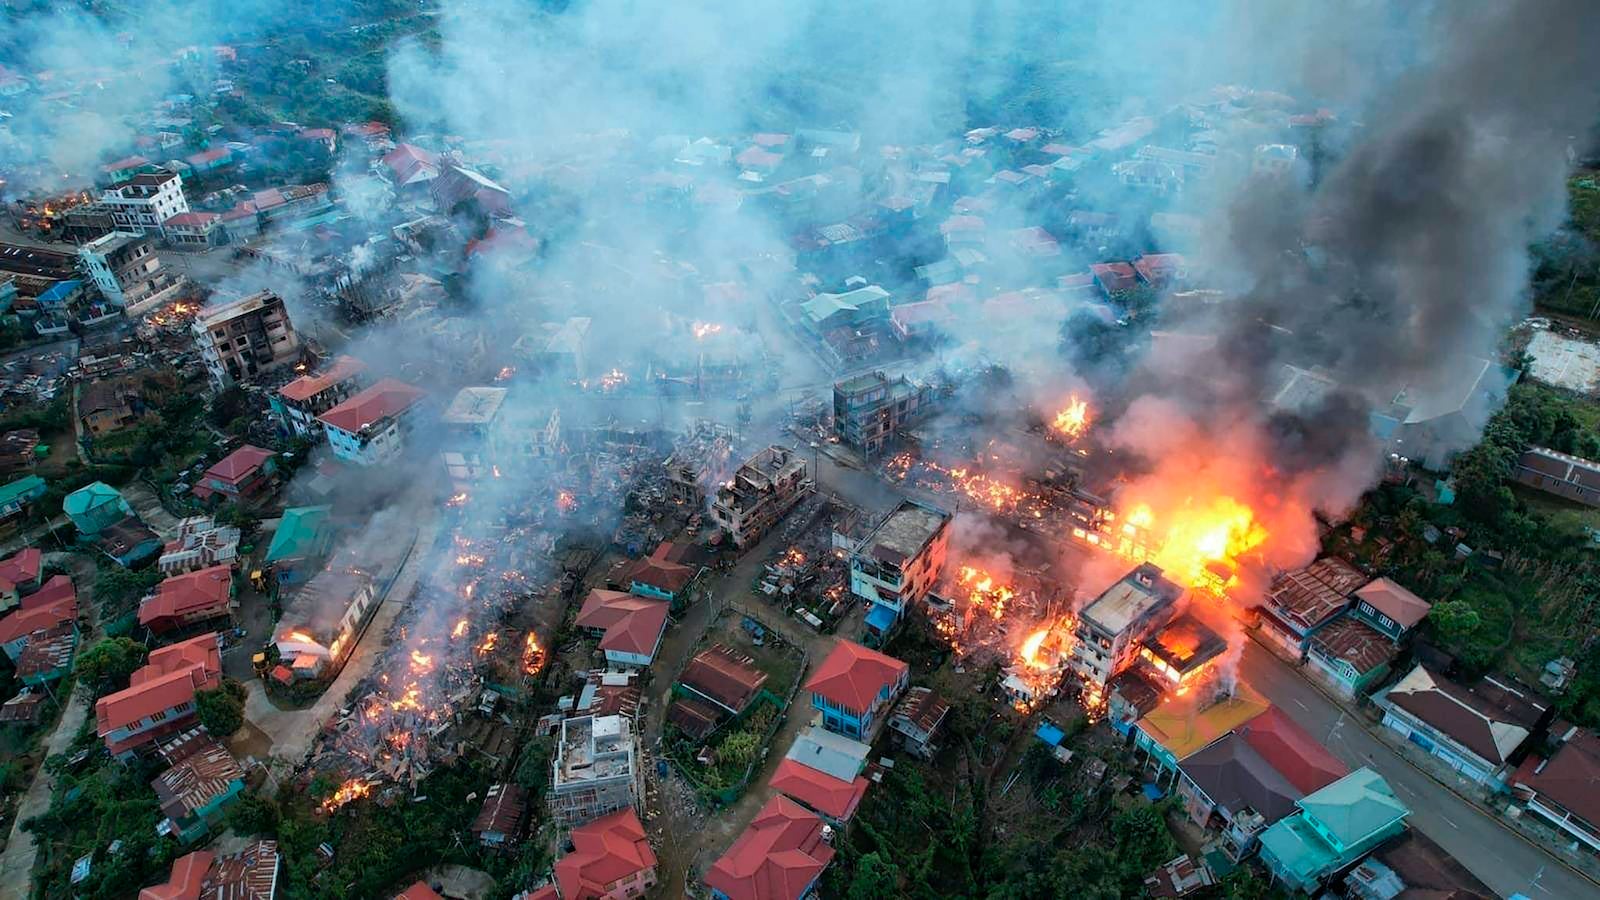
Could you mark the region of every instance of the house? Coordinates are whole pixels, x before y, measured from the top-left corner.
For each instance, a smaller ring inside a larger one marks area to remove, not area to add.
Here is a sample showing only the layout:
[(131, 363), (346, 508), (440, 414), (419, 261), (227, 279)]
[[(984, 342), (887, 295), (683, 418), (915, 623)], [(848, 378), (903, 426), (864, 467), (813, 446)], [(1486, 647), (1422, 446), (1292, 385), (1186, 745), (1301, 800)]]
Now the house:
[(1387, 639), (1364, 621), (1346, 614), (1335, 619), (1311, 637), (1305, 662), (1307, 670), (1345, 696), (1353, 698), (1363, 695), (1387, 674), (1396, 649)]
[(157, 634), (186, 628), (197, 623), (232, 617), (237, 608), (236, 593), (231, 565), (223, 564), (163, 579), (155, 593), (141, 601), (138, 616), (140, 625)]
[(1197, 861), (1186, 853), (1164, 863), (1152, 874), (1144, 879), (1145, 896), (1154, 900), (1186, 897), (1206, 887), (1216, 884), (1216, 876), (1204, 858)]
[(103, 165), (100, 170), (102, 177), (109, 181), (114, 182), (124, 181), (148, 169), (153, 169), (154, 165), (149, 159), (138, 155), (134, 155)]
[(93, 381), (81, 386), (77, 410), (82, 432), (90, 439), (115, 432), (137, 423), (147, 410), (137, 378), (129, 376), (114, 376)]
[(179, 521), (177, 538), (165, 545), (162, 555), (157, 559), (157, 566), (165, 576), (178, 575), (217, 565), (232, 565), (236, 562), (241, 535), (240, 528), (218, 525), (211, 516), (192, 516)]
[(418, 881), (395, 896), (394, 900), (446, 900), (426, 882)]
[(162, 229), (170, 246), (179, 250), (208, 250), (222, 245), (228, 238), (221, 213), (190, 211), (173, 216), (164, 221)]
[(1295, 811), (1295, 802), (1348, 774), (1349, 769), (1279, 709), (1271, 708), (1178, 762), (1179, 779), (1176, 792), (1191, 820), (1203, 828), (1218, 827), (1224, 839), (1223, 847), (1231, 859), (1239, 860), (1252, 851), (1260, 830)]
[(743, 713), (761, 692), (769, 675), (755, 666), (754, 659), (718, 642), (695, 655), (682, 671), (675, 685), (685, 693), (705, 701), (729, 715), (737, 716)]
[(1374, 413), (1374, 425), (1379, 437), (1389, 442), (1389, 450), (1435, 471), (1446, 470), (1457, 448), (1473, 446), (1492, 413), (1502, 405), (1509, 389), (1521, 373), (1487, 359), (1466, 356), (1441, 361), (1437, 376), (1426, 385), (1408, 385), (1399, 392), (1390, 406)]
[(323, 413), (317, 418), (325, 427), (331, 449), (337, 458), (360, 465), (375, 465), (395, 459), (403, 452), (405, 441), (411, 430), (415, 411), (426, 395), (425, 391), (392, 378), (384, 378)]
[(730, 535), (736, 547), (746, 548), (756, 543), (792, 509), (814, 491), (814, 484), (808, 476), (808, 466), (802, 456), (791, 449), (778, 445), (772, 445), (760, 451), (741, 464), (730, 479), (719, 486), (712, 501), (710, 512), (712, 520)]
[(396, 190), (415, 189), (438, 177), (440, 171), (438, 155), (409, 143), (398, 143), (381, 161), (386, 177)]
[(272, 451), (246, 444), (209, 467), (191, 490), (203, 502), (253, 503), (261, 498), (275, 486), (276, 454)]
[(1497, 895), (1458, 860), (1417, 830), (1412, 829), (1382, 844), (1345, 875), (1343, 882), (1349, 900), (1409, 900), (1425, 898), (1441, 898), (1445, 900), (1489, 900)]
[(574, 622), (576, 626), (600, 637), (599, 647), (610, 664), (629, 667), (648, 667), (653, 660), (666, 628), (670, 604), (660, 600), (596, 588), (590, 591)]
[(31, 475), (10, 482), (0, 487), (0, 523), (13, 525), (31, 509), (34, 503), (48, 492), (48, 485), (41, 476)]
[(1513, 795), (1525, 805), (1525, 809), (1593, 851), (1600, 851), (1600, 791), (1595, 790), (1600, 781), (1600, 739), (1593, 731), (1572, 726), (1559, 735), (1553, 735), (1559, 743), (1547, 759), (1534, 754), (1526, 758), (1509, 781)]
[(1589, 506), (1600, 506), (1600, 463), (1540, 447), (1531, 447), (1518, 458), (1512, 476), (1519, 482), (1530, 487)]
[(866, 744), (811, 726), (797, 737), (769, 780), (768, 785), (822, 816), (834, 826), (841, 827), (850, 820), (864, 796), (869, 782), (861, 774), (872, 749)]
[(1170, 622), (1186, 606), (1188, 595), (1185, 588), (1164, 576), (1161, 568), (1149, 562), (1136, 567), (1083, 608), (1074, 630), (1075, 640), (1069, 665), (1086, 684), (1102, 694), (1111, 678), (1129, 666), (1138, 656), (1142, 643)]
[(555, 863), (554, 876), (561, 900), (629, 900), (646, 895), (657, 883), (657, 858), (636, 812), (631, 807), (604, 816), (573, 829), (568, 838), (574, 849)]
[(1153, 709), (1133, 725), (1134, 746), (1145, 752), (1163, 776), (1176, 773), (1180, 762), (1261, 715), (1270, 708), (1270, 702), (1241, 681), (1230, 690), (1197, 688), (1182, 694), (1174, 694), (1165, 698)]
[(440, 417), (444, 433), (441, 453), (448, 477), (457, 482), (470, 482), (494, 475), (496, 466), (493, 440), (500, 415), (510, 389), (490, 386), (468, 386), (460, 389)]
[(1489, 675), (1470, 687), (1459, 685), (1419, 664), (1373, 701), (1384, 711), (1383, 724), (1471, 780), (1491, 789), (1503, 789), (1504, 778), (1522, 757), (1534, 734), (1546, 727), (1555, 710), (1528, 689), (1508, 677)]
[(271, 291), (264, 290), (231, 302), (202, 308), (191, 325), (195, 346), (214, 386), (222, 388), (253, 380), (256, 376), (293, 365), (299, 361), (302, 349), (300, 338), (289, 318), (283, 299)]
[(1257, 608), (1260, 636), (1298, 661), (1304, 659), (1312, 634), (1341, 614), (1351, 604), (1353, 592), (1369, 581), (1368, 577), (1344, 560), (1334, 557), (1324, 557), (1303, 568), (1282, 574), (1275, 578)]
[(929, 412), (933, 393), (928, 386), (902, 375), (891, 378), (883, 372), (876, 371), (836, 382), (833, 386), (834, 435), (843, 443), (864, 453), (870, 458), (882, 452), (895, 441), (899, 430), (914, 423)]
[(714, 900), (797, 900), (810, 896), (835, 853), (827, 827), (819, 817), (785, 797), (776, 796), (767, 802), (727, 851), (712, 864), (703, 879)]
[(824, 728), (851, 737), (869, 739), (886, 718), (883, 714), (906, 687), (909, 669), (906, 663), (847, 640), (840, 640), (807, 681), (804, 689), (811, 694), (813, 707), (821, 711)]
[(275, 900), (280, 870), (280, 859), (275, 840), (258, 840), (247, 843), (243, 849), (233, 854), (218, 855), (210, 851), (196, 851), (175, 859), (167, 882), (142, 889), (137, 900), (264, 900)]
[(178, 174), (161, 170), (151, 172), (134, 174), (113, 184), (102, 192), (100, 204), (110, 212), (114, 229), (118, 232), (141, 234), (161, 234), (163, 223), (174, 216), (190, 210), (182, 188), (182, 179)]
[(1135, 289), (1139, 283), (1137, 270), (1127, 262), (1093, 263), (1089, 268), (1095, 283), (1107, 299), (1114, 299), (1117, 295)]
[(38, 724), (44, 711), (44, 702), (46, 698), (46, 692), (25, 691), (15, 695), (0, 705), (0, 725), (8, 725), (29, 726)]
[(339, 669), (378, 604), (379, 595), (374, 579), (366, 572), (353, 566), (330, 564), (300, 587), (286, 605), (275, 632), (274, 642), (282, 659), (297, 679), (319, 678)]
[(636, 561), (627, 569), (621, 579), (629, 585), (630, 592), (645, 597), (667, 601), (676, 609), (686, 600), (690, 587), (703, 569), (672, 561), (666, 557), (672, 550), (671, 542), (663, 541), (650, 556)]
[(42, 571), (42, 553), (37, 547), (28, 547), (0, 562), (0, 612), (18, 606), (21, 602), (23, 594), (32, 592), (39, 587), (39, 581)]
[(1139, 278), (1140, 282), (1158, 290), (1162, 290), (1179, 285), (1188, 277), (1186, 261), (1180, 253), (1156, 253), (1154, 254), (1141, 254), (1132, 261), (1132, 265)]
[[(13, 429), (0, 433), (0, 473), (9, 473), (25, 469), (33, 469), (40, 457), (49, 453), (49, 445), (42, 443), (37, 429)], [(0, 498), (0, 510), (3, 510), (4, 501)]]
[(24, 685), (41, 686), (47, 682), (61, 679), (71, 671), (79, 639), (79, 633), (75, 620), (34, 634), (16, 660), (15, 675)]
[(38, 635), (52, 631), (63, 625), (75, 624), (78, 611), (76, 593), (70, 576), (58, 574), (37, 591), (23, 600), (20, 608), (0, 619), (0, 648), (13, 662), (17, 661), (32, 639)]
[(620, 715), (571, 717), (562, 721), (558, 744), (552, 762), (553, 777), (547, 800), (552, 819), (562, 828), (573, 828), (620, 810), (637, 807), (642, 791), (637, 737), (632, 721)]
[(465, 166), (446, 163), (428, 185), (434, 208), (439, 214), (454, 216), (463, 212), (487, 218), (505, 218), (513, 215), (511, 195), (508, 190), (479, 172)]
[(35, 297), (35, 303), (40, 311), (55, 316), (64, 315), (70, 308), (75, 307), (84, 296), (86, 283), (80, 279), (69, 279), (55, 282)]
[(195, 153), (185, 157), (183, 161), (195, 175), (201, 175), (222, 169), (232, 164), (233, 160), (233, 154), (231, 149), (224, 145)]
[(158, 834), (175, 837), (181, 844), (190, 844), (210, 833), (220, 822), (227, 809), (242, 792), (245, 785), (245, 772), (233, 755), (202, 729), (194, 728), (160, 744), (157, 752), (170, 767), (151, 782), (165, 817), (157, 826)]
[(1352, 614), (1397, 645), (1430, 611), (1431, 604), (1388, 578), (1379, 578), (1356, 590), (1356, 604)]
[(163, 546), (161, 539), (144, 522), (134, 515), (130, 515), (104, 528), (91, 542), (102, 553), (125, 568), (131, 568), (158, 554)]
[(803, 323), (815, 333), (819, 334), (840, 326), (856, 327), (876, 320), (886, 319), (888, 312), (889, 293), (878, 285), (867, 285), (842, 293), (820, 293), (800, 304)]
[[(174, 298), (187, 285), (187, 279), (174, 275), (163, 266), (153, 239), (146, 235), (113, 232), (81, 245), (78, 250), (80, 264), (103, 296), (114, 308), (135, 315)], [(186, 216), (208, 216), (213, 214), (185, 213), (167, 221), (179, 220)]]
[(528, 812), (526, 791), (519, 785), (512, 783), (500, 783), (489, 786), (479, 813), (470, 829), (481, 845), (492, 850), (509, 850), (520, 844)]
[(97, 732), (113, 756), (126, 760), (156, 741), (192, 726), (196, 720), (195, 693), (200, 690), (214, 689), (222, 685), (220, 635), (210, 633), (152, 651), (145, 666), (134, 672), (128, 688), (98, 699), (95, 708)]
[(331, 518), (331, 506), (324, 505), (284, 509), (263, 561), (270, 567), (278, 585), (294, 585), (305, 581), (317, 572), (330, 551), (334, 534)]
[(358, 390), (366, 367), (364, 362), (348, 355), (340, 355), (324, 371), (299, 376), (285, 385), (269, 398), (269, 402), (283, 430), (288, 434), (314, 442), (321, 441), (324, 430), (317, 418), (350, 397)]
[(1260, 837), (1262, 863), (1290, 889), (1315, 894), (1324, 878), (1351, 864), (1389, 838), (1401, 833), (1410, 812), (1380, 775), (1364, 767), (1297, 801), (1298, 811), (1267, 828)]
[(950, 708), (948, 703), (940, 698), (931, 688), (911, 687), (895, 706), (888, 721), (888, 726), (895, 734), (898, 745), (903, 749), (924, 760), (932, 759), (937, 752), (936, 738)]
[(923, 601), (939, 580), (948, 552), (952, 514), (933, 506), (908, 499), (901, 501), (882, 522), (855, 547), (849, 559), (851, 593), (870, 601), (871, 607), (866, 617), (867, 629), (880, 637), (890, 631), (906, 608)]

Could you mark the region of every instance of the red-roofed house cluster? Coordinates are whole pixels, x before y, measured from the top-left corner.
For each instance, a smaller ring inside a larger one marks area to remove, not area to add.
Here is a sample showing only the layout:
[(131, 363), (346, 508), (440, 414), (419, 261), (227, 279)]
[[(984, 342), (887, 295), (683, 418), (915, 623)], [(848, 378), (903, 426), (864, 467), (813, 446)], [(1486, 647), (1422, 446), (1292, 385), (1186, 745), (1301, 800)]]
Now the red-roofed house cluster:
[(155, 741), (193, 726), (197, 720), (195, 694), (201, 690), (215, 689), (221, 685), (222, 671), (219, 635), (210, 633), (152, 651), (145, 666), (135, 671), (127, 688), (100, 698), (95, 707), (97, 732), (113, 756), (127, 760), (150, 750)]

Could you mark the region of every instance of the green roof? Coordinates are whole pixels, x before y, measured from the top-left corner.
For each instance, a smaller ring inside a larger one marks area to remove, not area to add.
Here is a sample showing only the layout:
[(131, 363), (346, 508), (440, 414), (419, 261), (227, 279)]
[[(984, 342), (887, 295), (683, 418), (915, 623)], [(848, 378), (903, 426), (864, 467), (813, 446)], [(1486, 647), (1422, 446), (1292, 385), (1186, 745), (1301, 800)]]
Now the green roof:
[(836, 313), (843, 311), (854, 311), (867, 304), (877, 301), (886, 301), (889, 296), (888, 292), (876, 285), (869, 285), (840, 294), (821, 293), (800, 305), (813, 321), (821, 322)]
[(1338, 857), (1331, 845), (1324, 840), (1305, 819), (1303, 814), (1298, 813), (1278, 821), (1261, 833), (1260, 839), (1263, 855), (1275, 860), (1302, 884), (1313, 881), (1337, 862)]
[(1354, 845), (1409, 815), (1409, 810), (1398, 798), (1382, 776), (1369, 768), (1361, 768), (1303, 798), (1298, 805), (1309, 815), (1317, 820), (1346, 847)]
[(283, 513), (268, 550), (265, 560), (270, 563), (293, 558), (300, 558), (315, 555), (322, 550), (320, 546), (326, 539), (331, 506), (324, 505), (286, 509)]
[(31, 475), (16, 480), (0, 487), (0, 507), (8, 505), (24, 498), (31, 494), (41, 492), (46, 489), (46, 482), (41, 476)]
[(111, 486), (103, 482), (95, 481), (67, 495), (63, 502), (63, 511), (69, 516), (78, 515), (111, 503), (120, 503), (122, 498), (119, 492)]

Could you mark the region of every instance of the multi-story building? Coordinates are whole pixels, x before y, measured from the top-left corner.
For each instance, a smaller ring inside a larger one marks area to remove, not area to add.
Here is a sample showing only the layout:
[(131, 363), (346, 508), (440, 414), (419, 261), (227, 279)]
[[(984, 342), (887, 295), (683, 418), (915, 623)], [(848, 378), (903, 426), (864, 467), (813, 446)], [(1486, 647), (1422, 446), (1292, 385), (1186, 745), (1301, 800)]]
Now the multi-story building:
[(552, 763), (553, 779), (548, 801), (552, 815), (561, 827), (570, 829), (622, 809), (637, 808), (640, 795), (640, 775), (636, 738), (631, 721), (620, 715), (571, 717), (562, 722), (559, 745)]
[(507, 466), (535, 464), (555, 457), (561, 448), (561, 426), (559, 410), (554, 406), (521, 402), (514, 394), (499, 416), (490, 437), (491, 449), (494, 461)]
[(873, 604), (865, 622), (872, 632), (882, 635), (890, 630), (906, 607), (924, 599), (937, 582), (947, 556), (951, 515), (943, 510), (911, 500), (902, 500), (898, 507), (864, 539), (850, 556), (851, 592)]
[(870, 456), (878, 454), (894, 443), (896, 432), (926, 414), (932, 403), (931, 389), (926, 385), (902, 376), (891, 378), (880, 370), (834, 383), (833, 391), (834, 433), (840, 441)]
[(100, 698), (96, 704), (97, 732), (113, 756), (128, 760), (158, 740), (193, 726), (197, 720), (195, 693), (200, 690), (215, 689), (221, 685), (222, 671), (219, 634), (211, 633), (152, 651), (146, 665), (133, 673), (128, 688)]
[(167, 240), (174, 249), (185, 250), (207, 250), (221, 245), (227, 238), (227, 233), (223, 226), (222, 217), (219, 213), (190, 211), (169, 218), (162, 225)]
[(494, 464), (491, 437), (508, 393), (508, 389), (493, 387), (465, 387), (460, 390), (441, 416), (443, 446), (441, 452), (448, 476), (455, 482), (472, 482), (492, 475)]
[(870, 742), (899, 695), (907, 687), (909, 666), (904, 662), (847, 640), (840, 640), (805, 684), (805, 690), (812, 694), (812, 706), (822, 713), (822, 724), (827, 729), (846, 736)]
[(657, 859), (644, 828), (636, 813), (630, 808), (605, 816), (573, 830), (569, 838), (573, 849), (555, 864), (554, 873), (558, 896), (566, 900), (595, 897), (610, 900), (629, 900), (646, 895), (657, 882)]
[(99, 202), (109, 210), (115, 231), (145, 234), (163, 234), (163, 223), (172, 217), (190, 211), (183, 192), (181, 175), (165, 171), (137, 174), (112, 185), (103, 192)]
[(1091, 695), (1102, 696), (1107, 682), (1137, 659), (1142, 642), (1164, 626), (1181, 611), (1187, 596), (1184, 587), (1164, 577), (1159, 567), (1145, 562), (1102, 593), (1081, 612), (1075, 631), (1076, 642), (1069, 665), (1091, 690)]
[(197, 348), (214, 385), (220, 388), (251, 380), (259, 374), (293, 364), (301, 357), (301, 341), (291, 322), (282, 298), (270, 291), (262, 291), (235, 301), (204, 309), (196, 316), (192, 328)]
[(368, 573), (349, 566), (332, 565), (314, 576), (293, 596), (279, 622), (274, 641), (282, 661), (296, 679), (318, 678), (329, 675), (340, 666), (355, 643), (380, 595), (372, 577)]
[(360, 387), (366, 368), (365, 363), (353, 357), (341, 355), (326, 369), (318, 373), (302, 375), (291, 381), (270, 398), (270, 404), (281, 426), (288, 434), (315, 442), (324, 438), (324, 426), (317, 420), (320, 416), (352, 396)]
[(174, 298), (184, 288), (184, 279), (164, 270), (151, 238), (144, 235), (113, 232), (80, 246), (78, 251), (80, 264), (109, 302), (134, 314)]
[(814, 491), (815, 484), (810, 478), (805, 460), (791, 449), (774, 444), (754, 455), (738, 468), (732, 479), (718, 489), (711, 507), (711, 519), (728, 532), (737, 547), (744, 548), (755, 544), (791, 509)]
[(419, 405), (426, 395), (423, 390), (391, 378), (384, 378), (320, 415), (317, 419), (324, 425), (331, 449), (336, 457), (360, 465), (375, 465), (394, 459), (402, 453)]

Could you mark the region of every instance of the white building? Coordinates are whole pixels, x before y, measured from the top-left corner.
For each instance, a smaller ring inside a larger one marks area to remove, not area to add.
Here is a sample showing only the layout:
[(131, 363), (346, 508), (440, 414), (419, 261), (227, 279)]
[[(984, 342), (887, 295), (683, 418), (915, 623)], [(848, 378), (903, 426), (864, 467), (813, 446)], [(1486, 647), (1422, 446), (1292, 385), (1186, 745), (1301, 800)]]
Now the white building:
[(1110, 679), (1135, 661), (1142, 641), (1165, 625), (1182, 610), (1187, 595), (1183, 587), (1164, 577), (1159, 567), (1145, 562), (1103, 592), (1081, 612), (1075, 631), (1076, 638), (1070, 663), (1072, 670), (1089, 685), (1102, 690)]
[(375, 465), (394, 459), (402, 453), (418, 407), (427, 392), (392, 378), (384, 378), (320, 415), (317, 419), (324, 425), (331, 449), (336, 457), (360, 465)]
[(282, 299), (270, 291), (262, 291), (241, 299), (201, 310), (192, 326), (196, 346), (214, 384), (220, 388), (252, 379), (258, 374), (295, 363), (300, 357), (300, 340), (290, 320)]
[(81, 246), (78, 251), (80, 264), (108, 302), (135, 314), (174, 299), (187, 283), (181, 276), (175, 276), (164, 270), (151, 238), (140, 234), (112, 232)]
[(508, 389), (493, 387), (465, 387), (458, 392), (441, 417), (444, 434), (441, 454), (448, 476), (455, 482), (471, 482), (490, 476), (495, 468), (490, 439), (508, 394)]
[(183, 189), (181, 176), (173, 172), (159, 171), (153, 173), (137, 174), (104, 190), (101, 197), (101, 204), (110, 211), (115, 231), (146, 234), (163, 234), (163, 222), (172, 217), (190, 211)]
[(356, 641), (369, 613), (375, 609), (378, 594), (373, 579), (365, 572), (349, 567), (330, 567), (312, 577), (291, 599), (277, 627), (274, 640), (282, 664), (289, 667), (297, 679), (322, 677), (341, 665)]
[(585, 716), (566, 719), (562, 723), (559, 744), (552, 763), (553, 775), (552, 786), (547, 798), (552, 816), (562, 828), (570, 829), (624, 808), (637, 808), (640, 794), (637, 742), (631, 722), (621, 715)]

